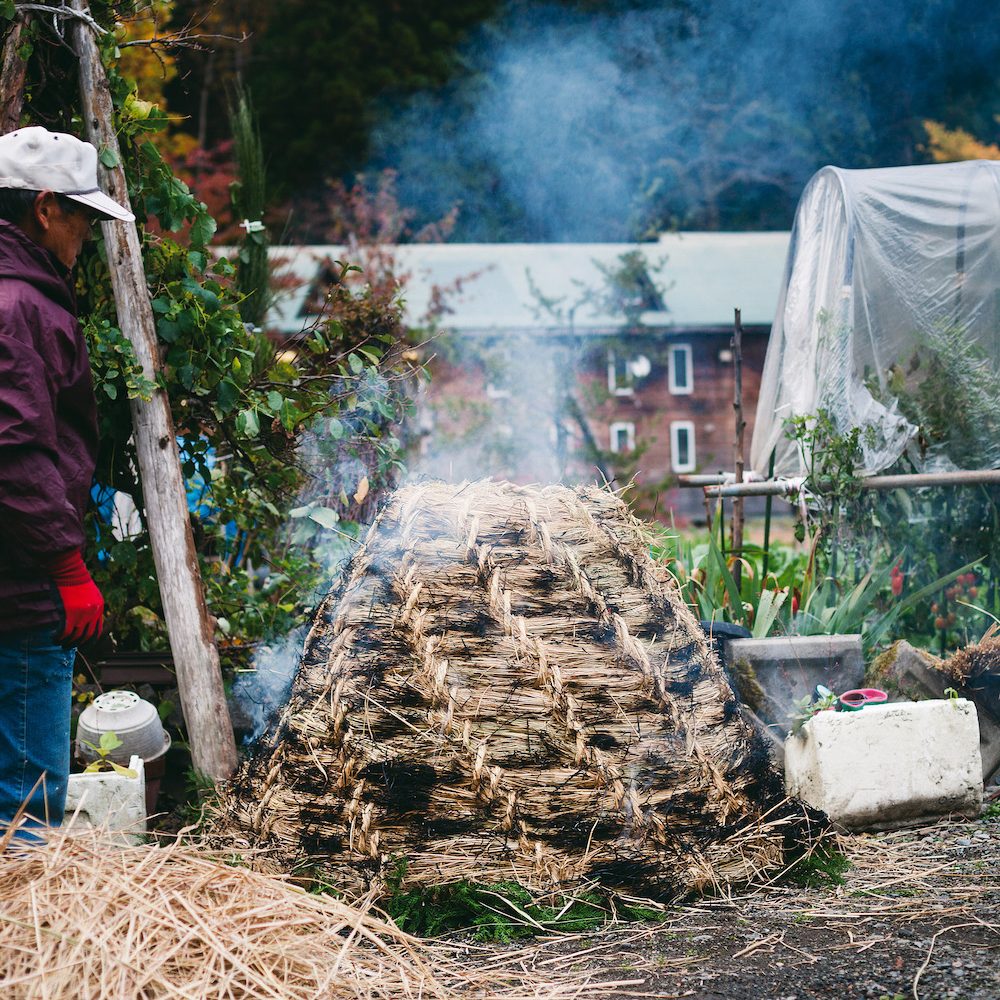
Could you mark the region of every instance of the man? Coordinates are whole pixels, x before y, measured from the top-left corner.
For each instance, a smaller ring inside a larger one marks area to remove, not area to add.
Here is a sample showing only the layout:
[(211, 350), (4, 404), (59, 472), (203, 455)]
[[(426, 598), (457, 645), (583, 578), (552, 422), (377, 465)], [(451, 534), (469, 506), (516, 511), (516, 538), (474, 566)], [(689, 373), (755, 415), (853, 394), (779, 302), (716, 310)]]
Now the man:
[(85, 341), (77, 320), (72, 268), (97, 218), (130, 220), (135, 217), (98, 190), (95, 147), (70, 135), (30, 126), (0, 137), (0, 824), (9, 824), (26, 801), (29, 827), (62, 822), (70, 757), (69, 730), (74, 646), (101, 633), (104, 601), (82, 561), (83, 517), (92, 482), (97, 446), (96, 408)]

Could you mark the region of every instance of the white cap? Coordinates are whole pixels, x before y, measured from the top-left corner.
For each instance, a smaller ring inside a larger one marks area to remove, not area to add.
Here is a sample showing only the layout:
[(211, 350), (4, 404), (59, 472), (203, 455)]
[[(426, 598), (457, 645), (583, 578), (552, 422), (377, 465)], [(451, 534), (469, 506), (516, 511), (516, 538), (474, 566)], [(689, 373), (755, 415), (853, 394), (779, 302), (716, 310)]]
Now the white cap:
[(31, 126), (0, 136), (0, 188), (9, 188), (55, 192), (87, 206), (104, 217), (125, 221), (134, 221), (134, 215), (102, 192), (97, 184), (97, 151), (93, 145), (69, 134), (52, 132), (40, 126)]

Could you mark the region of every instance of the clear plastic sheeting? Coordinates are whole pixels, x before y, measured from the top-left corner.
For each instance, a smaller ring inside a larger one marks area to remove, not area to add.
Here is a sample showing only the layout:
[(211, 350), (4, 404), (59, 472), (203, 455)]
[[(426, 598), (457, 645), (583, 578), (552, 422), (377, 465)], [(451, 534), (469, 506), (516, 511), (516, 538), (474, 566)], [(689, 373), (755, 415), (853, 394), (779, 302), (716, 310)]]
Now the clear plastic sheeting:
[(822, 169), (808, 183), (797, 208), (781, 295), (765, 361), (750, 459), (756, 473), (766, 473), (773, 448), (775, 476), (796, 476), (808, 472), (797, 446), (785, 436), (787, 419), (828, 411), (839, 434), (860, 427), (864, 475), (894, 467), (902, 472), (1000, 468), (1000, 162), (974, 161), (960, 163), (865, 170)]

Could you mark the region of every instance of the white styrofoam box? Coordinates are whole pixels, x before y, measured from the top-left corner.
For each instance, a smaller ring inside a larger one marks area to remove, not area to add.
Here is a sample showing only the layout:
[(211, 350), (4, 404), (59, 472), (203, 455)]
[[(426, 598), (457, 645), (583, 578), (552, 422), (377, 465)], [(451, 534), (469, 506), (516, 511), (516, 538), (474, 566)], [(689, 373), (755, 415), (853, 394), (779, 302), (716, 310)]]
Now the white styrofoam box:
[(798, 734), (789, 735), (785, 743), (785, 785), (788, 793), (825, 812), (832, 820), (848, 828), (885, 827), (917, 819), (951, 813), (977, 817), (981, 810), (983, 789), (978, 720), (975, 705), (964, 699), (870, 705), (857, 712), (820, 712), (807, 721)]
[(97, 827), (138, 837), (146, 831), (145, 784), (144, 761), (138, 756), (132, 755), (128, 767), (136, 773), (136, 778), (124, 776), (110, 770), (86, 774), (70, 774), (68, 782), (64, 824), (72, 828)]

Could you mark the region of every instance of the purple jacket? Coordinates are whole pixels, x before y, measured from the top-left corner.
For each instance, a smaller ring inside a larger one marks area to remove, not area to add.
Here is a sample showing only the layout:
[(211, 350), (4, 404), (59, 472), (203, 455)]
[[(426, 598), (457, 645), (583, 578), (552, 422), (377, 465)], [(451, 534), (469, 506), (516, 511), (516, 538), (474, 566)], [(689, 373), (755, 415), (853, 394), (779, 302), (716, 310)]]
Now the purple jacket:
[(63, 608), (46, 568), (54, 557), (83, 545), (83, 519), (93, 479), (97, 448), (96, 407), (85, 340), (76, 317), (76, 305), (71, 276), (55, 257), (32, 241), (17, 227), (0, 219), (0, 633), (60, 623)]

